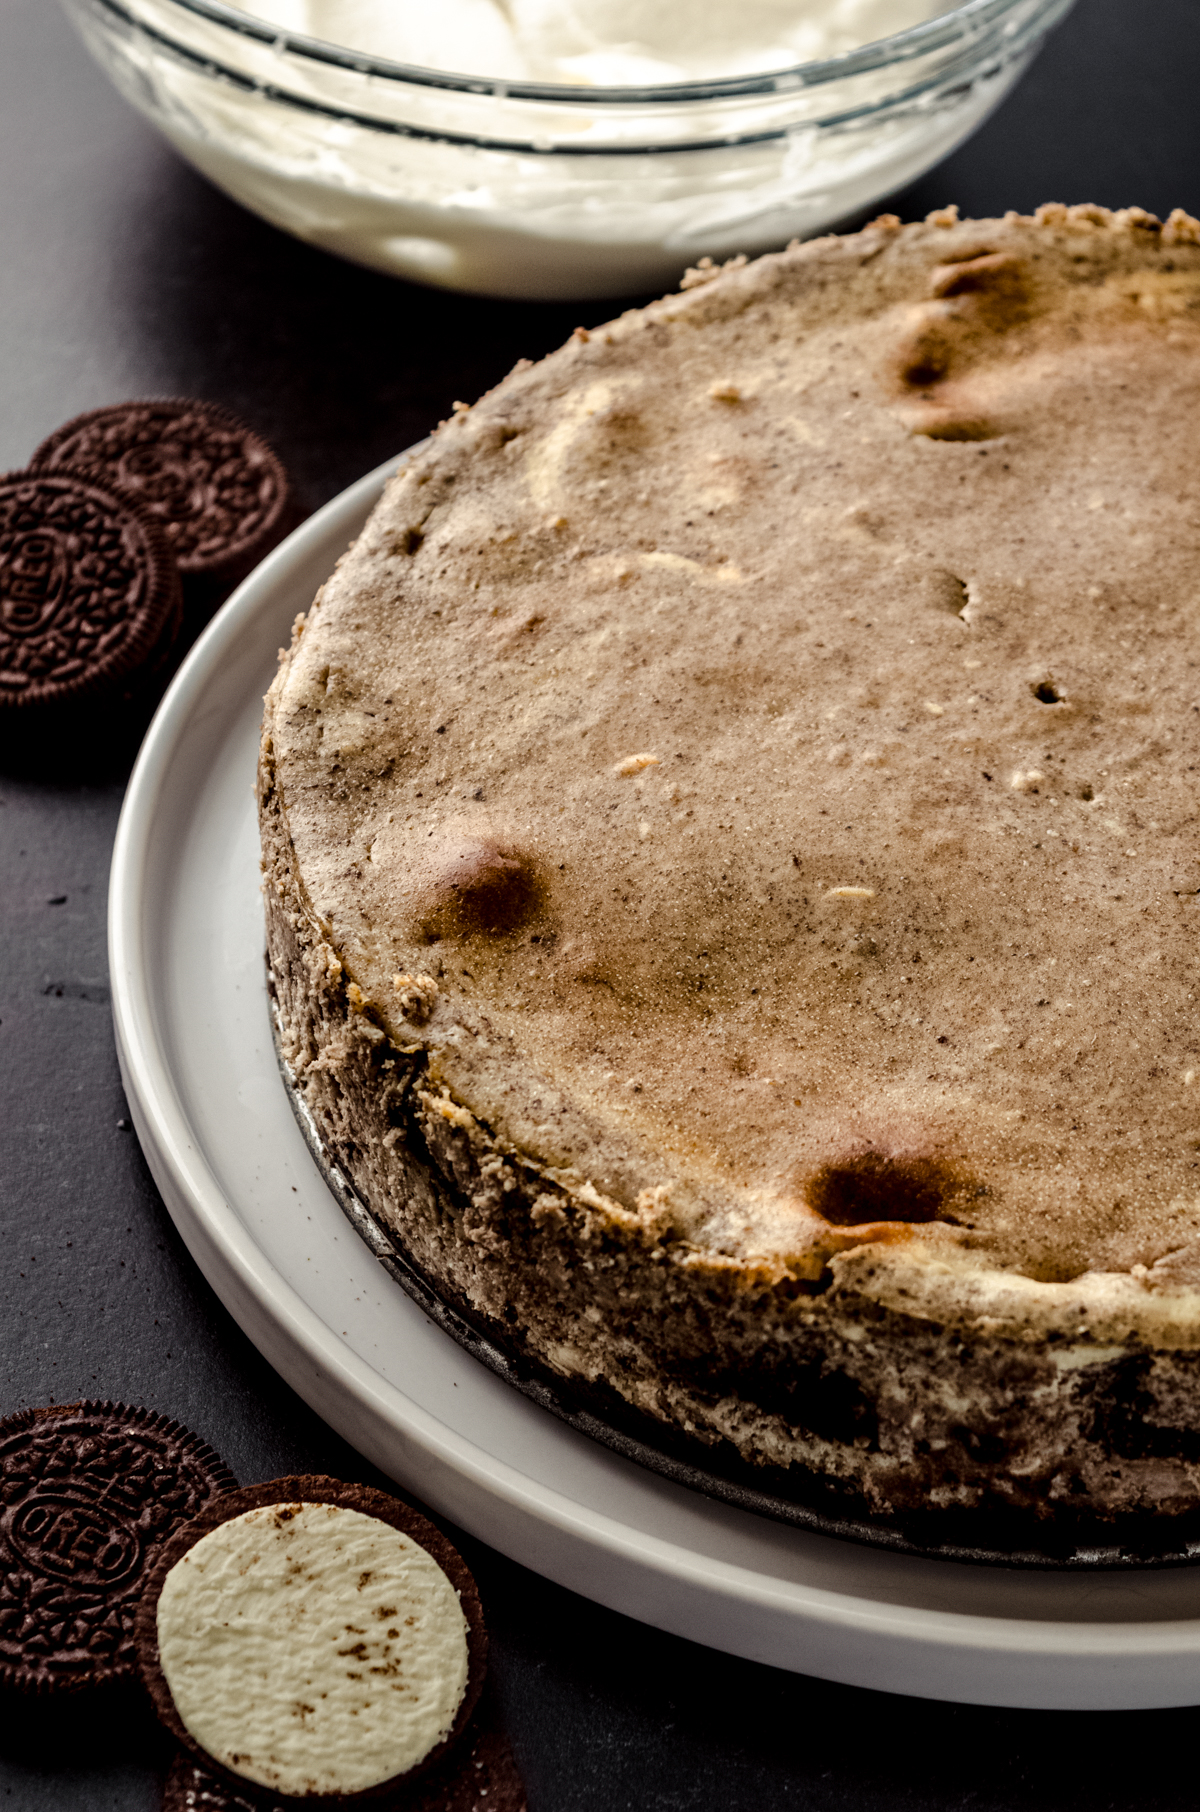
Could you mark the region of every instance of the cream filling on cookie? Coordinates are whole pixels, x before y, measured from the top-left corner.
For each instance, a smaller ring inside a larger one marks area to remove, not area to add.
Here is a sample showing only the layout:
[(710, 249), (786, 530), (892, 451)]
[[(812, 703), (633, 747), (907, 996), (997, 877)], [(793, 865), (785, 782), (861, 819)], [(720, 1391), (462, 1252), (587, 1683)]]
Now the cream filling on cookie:
[(285, 1794), (334, 1795), (363, 1790), (413, 1769), (449, 1734), (469, 1680), (467, 1626), (456, 1590), (438, 1563), (411, 1538), (377, 1518), (331, 1503), (291, 1503), (258, 1508), (223, 1523), (190, 1548), (167, 1575), (156, 1612), (160, 1665), (187, 1732), (215, 1759), (235, 1773)]

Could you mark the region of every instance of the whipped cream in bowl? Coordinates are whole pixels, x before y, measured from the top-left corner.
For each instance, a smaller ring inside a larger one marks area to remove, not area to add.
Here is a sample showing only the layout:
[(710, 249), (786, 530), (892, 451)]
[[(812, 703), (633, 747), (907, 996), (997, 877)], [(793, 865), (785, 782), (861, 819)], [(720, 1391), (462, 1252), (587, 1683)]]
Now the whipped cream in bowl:
[(844, 54), (951, 10), (944, 0), (686, 0), (524, 0), (388, 0), (265, 0), (245, 9), (292, 31), (409, 65), (507, 80), (601, 87), (648, 86), (762, 74)]
[(67, 10), (118, 87), (202, 171), (244, 205), (297, 236), (364, 265), (443, 287), (508, 297), (560, 299), (629, 295), (672, 286), (690, 264), (756, 253), (851, 221), (952, 151), (1005, 95), (1069, 0), (797, 0), (483, 0), (66, 0)]

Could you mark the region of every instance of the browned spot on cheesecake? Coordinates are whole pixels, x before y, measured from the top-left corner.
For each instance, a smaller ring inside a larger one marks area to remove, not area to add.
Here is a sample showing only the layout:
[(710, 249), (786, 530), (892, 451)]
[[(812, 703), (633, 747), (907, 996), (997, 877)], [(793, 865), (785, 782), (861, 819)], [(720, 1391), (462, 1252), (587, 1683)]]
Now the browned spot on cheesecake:
[(920, 585), (920, 593), (923, 602), (932, 609), (961, 618), (969, 601), (965, 582), (948, 569), (934, 567), (923, 576)]
[(969, 296), (986, 305), (989, 316), (1011, 319), (1024, 313), (1028, 294), (1027, 279), (1024, 264), (1011, 254), (987, 253), (970, 260), (936, 266), (931, 274), (931, 293), (938, 298)]
[(908, 310), (908, 330), (897, 351), (897, 370), (901, 383), (911, 389), (926, 390), (938, 384), (949, 375), (959, 347), (958, 325), (953, 306), (944, 302), (921, 303)]
[[(1005, 336), (1030, 318), (1029, 278), (1022, 259), (988, 250), (967, 259), (936, 265), (930, 275), (931, 300), (912, 305), (906, 312), (906, 328), (895, 353), (895, 372), (904, 391), (920, 393), (920, 403), (899, 412), (912, 433), (947, 442), (991, 440), (1004, 431), (983, 399), (962, 392), (961, 380), (982, 362), (994, 356)], [(944, 390), (952, 379), (954, 395), (932, 394)]]
[(950, 1212), (951, 1205), (960, 1202), (967, 1188), (962, 1177), (944, 1158), (921, 1148), (883, 1139), (850, 1145), (819, 1167), (806, 1184), (806, 1200), (813, 1210), (835, 1226), (857, 1227), (872, 1222), (926, 1223), (938, 1220), (957, 1223), (957, 1216)]
[(909, 425), (912, 432), (934, 440), (974, 442), (995, 439), (1002, 430), (985, 417), (954, 409), (925, 408), (919, 416), (910, 418)]
[(544, 890), (535, 863), (527, 854), (486, 837), (451, 834), (425, 859), (418, 892), (418, 927), (427, 940), (482, 935), (505, 935), (523, 927), (541, 908)]

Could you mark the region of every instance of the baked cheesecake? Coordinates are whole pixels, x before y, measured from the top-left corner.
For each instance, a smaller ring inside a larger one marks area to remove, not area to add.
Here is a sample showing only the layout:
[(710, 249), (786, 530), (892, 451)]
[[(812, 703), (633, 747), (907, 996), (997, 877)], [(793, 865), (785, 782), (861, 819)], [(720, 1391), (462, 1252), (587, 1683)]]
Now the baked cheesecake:
[(294, 633), (266, 702), (259, 778), (268, 945), (283, 1056), (327, 1151), (442, 1300), (581, 1400), (621, 1405), (669, 1444), (892, 1517), (925, 1508), (1173, 1517), (1200, 1502), (1200, 553), (1200, 225), (1188, 216), (1050, 205), (1033, 216), (964, 222), (953, 209), (690, 274), (682, 291), (571, 341), (453, 416), (406, 464)]

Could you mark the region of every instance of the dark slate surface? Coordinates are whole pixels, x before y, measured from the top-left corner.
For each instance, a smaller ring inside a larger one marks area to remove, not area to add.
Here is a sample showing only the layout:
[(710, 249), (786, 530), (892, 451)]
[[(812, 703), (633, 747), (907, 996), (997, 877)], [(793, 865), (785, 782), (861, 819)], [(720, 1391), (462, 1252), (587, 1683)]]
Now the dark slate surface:
[[(496, 380), (521, 356), (536, 356), (608, 309), (486, 303), (425, 292), (338, 263), (273, 232), (207, 187), (116, 99), (49, 0), (4, 0), (0, 8), (0, 470), (21, 465), (46, 432), (79, 410), (132, 394), (197, 393), (238, 408), (279, 446), (311, 508)], [(8, 732), (0, 748), (0, 1410), (97, 1394), (145, 1402), (183, 1419), (218, 1447), (243, 1482), (313, 1469), (369, 1479), (365, 1465), (272, 1374), (203, 1282), (174, 1232), (128, 1128), (109, 1024), (104, 925), (107, 866), (130, 750), (130, 728), (101, 718), (64, 760)], [(798, 1679), (673, 1640), (605, 1612), (465, 1540), (490, 1615), (498, 1684), (535, 1812), (949, 1811), (953, 1808), (1180, 1809), (1194, 1805), (1194, 1712), (1111, 1715), (1016, 1713), (942, 1706)], [(975, 215), (1057, 199), (1200, 210), (1200, 22), (1194, 0), (1082, 0), (1028, 79), (971, 144), (891, 206), (908, 218), (952, 199)], [(59, 1712), (0, 1704), (0, 1805), (28, 1812), (143, 1812), (158, 1805), (163, 1751), (137, 1706)]]

